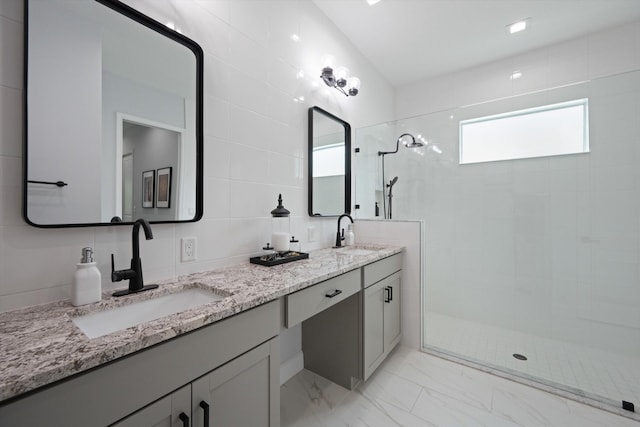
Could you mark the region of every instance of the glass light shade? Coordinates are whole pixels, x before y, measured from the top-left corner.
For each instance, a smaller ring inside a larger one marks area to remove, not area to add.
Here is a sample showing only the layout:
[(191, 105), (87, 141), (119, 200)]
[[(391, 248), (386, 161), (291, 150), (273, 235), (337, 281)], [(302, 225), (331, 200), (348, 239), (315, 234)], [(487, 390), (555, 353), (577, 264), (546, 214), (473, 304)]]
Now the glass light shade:
[(349, 75), (349, 69), (343, 66), (341, 66), (336, 69), (335, 74), (336, 79), (343, 79), (346, 81)]
[(348, 88), (351, 89), (359, 90), (360, 88), (361, 82), (359, 78), (355, 77), (351, 77), (348, 81)]
[(334, 68), (335, 61), (335, 57), (332, 55), (328, 54), (323, 57), (322, 62), (324, 68)]

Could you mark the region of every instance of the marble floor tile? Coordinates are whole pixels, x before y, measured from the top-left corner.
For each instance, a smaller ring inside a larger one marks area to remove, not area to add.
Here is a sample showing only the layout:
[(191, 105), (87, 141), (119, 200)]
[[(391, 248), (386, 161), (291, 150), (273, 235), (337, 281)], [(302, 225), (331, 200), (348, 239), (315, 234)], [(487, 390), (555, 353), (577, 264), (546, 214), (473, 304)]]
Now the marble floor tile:
[(285, 402), (281, 406), (281, 425), (292, 427), (323, 427), (327, 425), (327, 420), (331, 419), (332, 411), (350, 394), (348, 390), (326, 379), (307, 370), (303, 370), (281, 386), (281, 402)]
[(435, 425), (440, 426), (473, 427), (515, 427), (521, 425), (513, 421), (501, 417), (494, 414), (487, 408), (482, 409), (468, 404), (462, 401), (430, 389), (423, 389), (412, 413), (421, 418)]
[(406, 379), (387, 371), (383, 367), (373, 374), (367, 382), (363, 384), (359, 387), (359, 391), (367, 398), (376, 400), (386, 402), (406, 411), (411, 411), (415, 404), (422, 389), (422, 387)]
[(423, 387), (454, 398), (469, 405), (482, 409), (489, 409), (491, 405), (491, 385), (484, 382), (470, 382), (463, 377), (460, 365), (448, 364), (442, 359), (430, 357), (423, 353), (417, 352), (406, 357), (403, 362), (394, 370), (397, 375)]
[(383, 363), (367, 382), (350, 391), (306, 370), (300, 372), (281, 387), (281, 427), (512, 427), (516, 426), (533, 427), (640, 427), (640, 422), (604, 411), (437, 357), (401, 346)]

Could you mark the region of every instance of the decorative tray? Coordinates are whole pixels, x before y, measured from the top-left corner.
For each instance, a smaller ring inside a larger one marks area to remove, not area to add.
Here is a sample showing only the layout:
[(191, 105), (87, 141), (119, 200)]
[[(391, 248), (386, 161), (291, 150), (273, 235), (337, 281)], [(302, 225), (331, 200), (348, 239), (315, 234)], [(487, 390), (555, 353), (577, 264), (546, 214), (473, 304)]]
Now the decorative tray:
[(309, 254), (301, 252), (293, 251), (286, 251), (282, 252), (275, 252), (271, 254), (249, 258), (251, 263), (267, 266), (273, 266), (295, 261), (309, 258)]

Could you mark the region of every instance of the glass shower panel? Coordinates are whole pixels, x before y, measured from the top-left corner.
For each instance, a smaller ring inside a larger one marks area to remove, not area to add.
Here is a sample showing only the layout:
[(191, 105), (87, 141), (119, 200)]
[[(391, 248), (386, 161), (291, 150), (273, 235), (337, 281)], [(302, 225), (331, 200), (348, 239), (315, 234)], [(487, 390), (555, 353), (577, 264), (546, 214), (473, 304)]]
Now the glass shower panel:
[[(423, 343), (425, 350), (483, 366), (523, 379), (620, 407), (623, 400), (640, 405), (640, 171), (640, 72), (634, 72), (392, 122), (356, 130), (356, 145), (361, 151), (354, 156), (355, 200), (363, 209), (357, 211), (359, 218), (374, 218), (374, 204), (384, 195), (379, 151), (393, 149), (397, 137), (405, 132), (422, 135), (429, 143), (418, 149), (401, 149), (395, 154), (386, 156), (386, 177), (399, 176), (394, 188), (394, 218), (425, 220), (423, 312)], [(586, 153), (460, 165), (458, 133), (459, 121), (588, 97), (590, 152)]]

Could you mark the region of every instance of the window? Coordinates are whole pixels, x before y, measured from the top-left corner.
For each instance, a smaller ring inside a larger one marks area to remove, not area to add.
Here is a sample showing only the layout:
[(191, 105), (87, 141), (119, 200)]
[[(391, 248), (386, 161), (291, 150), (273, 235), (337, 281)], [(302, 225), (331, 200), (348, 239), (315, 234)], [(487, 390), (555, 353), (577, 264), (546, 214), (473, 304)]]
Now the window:
[(345, 175), (345, 152), (344, 143), (340, 143), (336, 144), (328, 145), (313, 148), (313, 177), (323, 177), (330, 176)]
[(510, 159), (517, 159), (588, 152), (588, 98), (490, 116), (460, 121), (460, 164), (475, 163)]

